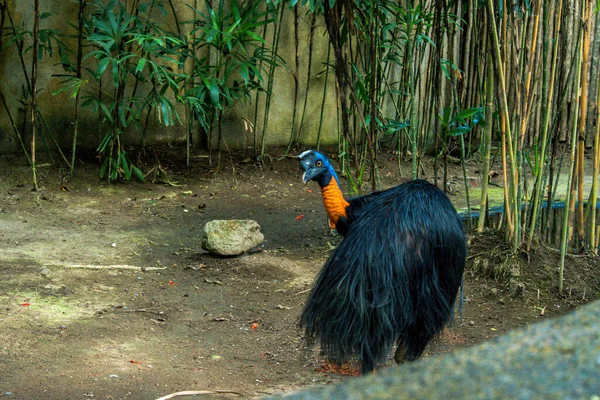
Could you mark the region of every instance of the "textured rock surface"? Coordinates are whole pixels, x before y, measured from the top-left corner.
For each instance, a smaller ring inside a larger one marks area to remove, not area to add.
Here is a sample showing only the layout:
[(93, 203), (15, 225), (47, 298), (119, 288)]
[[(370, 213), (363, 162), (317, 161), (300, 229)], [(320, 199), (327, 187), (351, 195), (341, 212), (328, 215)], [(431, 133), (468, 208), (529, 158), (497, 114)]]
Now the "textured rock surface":
[(202, 248), (214, 254), (224, 256), (230, 256), (239, 255), (257, 246), (264, 240), (264, 236), (260, 231), (260, 226), (256, 221), (250, 220), (214, 220), (207, 223), (204, 227), (204, 235), (202, 243)]
[(569, 315), (530, 326), (506, 335), (496, 340), (447, 355), (423, 360), (393, 368), (386, 369), (365, 377), (348, 380), (340, 385), (313, 389), (289, 395), (286, 399), (532, 399), (600, 399), (600, 301), (596, 301)]

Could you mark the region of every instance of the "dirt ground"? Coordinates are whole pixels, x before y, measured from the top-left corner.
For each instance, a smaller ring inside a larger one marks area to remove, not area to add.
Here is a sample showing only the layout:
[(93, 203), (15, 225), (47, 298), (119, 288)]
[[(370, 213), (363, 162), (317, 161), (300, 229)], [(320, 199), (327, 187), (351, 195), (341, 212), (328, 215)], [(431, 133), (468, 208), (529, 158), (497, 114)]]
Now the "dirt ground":
[[(222, 172), (215, 174), (204, 155), (195, 154), (191, 169), (173, 155), (159, 154), (164, 167), (178, 186), (137, 182), (111, 184), (99, 179), (97, 163), (78, 165), (74, 179), (66, 181), (64, 171), (45, 164), (39, 168), (41, 190), (31, 192), (30, 171), (20, 157), (0, 158), (0, 398), (14, 399), (152, 399), (183, 390), (232, 391), (211, 397), (256, 397), (290, 391), (309, 386), (335, 383), (348, 378), (324, 365), (317, 350), (306, 350), (296, 322), (314, 277), (340, 238), (329, 232), (317, 184), (302, 185), (296, 159), (270, 162), (264, 169), (241, 155), (233, 173), (226, 155)], [(558, 252), (541, 243), (526, 257), (512, 258), (498, 233), (490, 232), (470, 237), (469, 264), (465, 279), (463, 316), (426, 350), (425, 358), (491, 339), (513, 329), (570, 311), (598, 295), (600, 271), (596, 258), (585, 256), (568, 256), (566, 276), (567, 295), (557, 296)], [(212, 219), (255, 219), (266, 237), (260, 251), (237, 258), (216, 258), (201, 250), (202, 225)], [(381, 160), (385, 187), (399, 183), (392, 154)], [(154, 164), (140, 164), (147, 172)]]

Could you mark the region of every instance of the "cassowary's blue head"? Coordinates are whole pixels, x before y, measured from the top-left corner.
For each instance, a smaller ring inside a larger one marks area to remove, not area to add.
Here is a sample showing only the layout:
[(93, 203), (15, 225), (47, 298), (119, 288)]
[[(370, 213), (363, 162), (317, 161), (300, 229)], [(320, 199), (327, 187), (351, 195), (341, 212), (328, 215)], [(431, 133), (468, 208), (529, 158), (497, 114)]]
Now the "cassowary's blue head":
[(326, 186), (331, 182), (331, 178), (334, 178), (339, 185), (339, 180), (328, 158), (324, 155), (314, 150), (309, 150), (304, 152), (297, 157), (300, 161), (302, 167), (304, 171), (303, 178), (303, 182), (306, 183), (310, 180), (316, 181), (321, 187)]

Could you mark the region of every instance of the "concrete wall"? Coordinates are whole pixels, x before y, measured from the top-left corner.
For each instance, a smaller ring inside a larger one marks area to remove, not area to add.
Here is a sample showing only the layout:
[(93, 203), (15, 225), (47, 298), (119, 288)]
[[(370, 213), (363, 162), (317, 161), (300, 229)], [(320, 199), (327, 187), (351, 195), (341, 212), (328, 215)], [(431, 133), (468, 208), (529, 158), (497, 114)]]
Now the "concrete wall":
[[(274, 78), (273, 96), (268, 121), (267, 146), (286, 145), (290, 138), (294, 95), (294, 37), (293, 12), (285, 11), (279, 53), (287, 62), (287, 67), (279, 67)], [(51, 95), (59, 86), (60, 78), (52, 75), (64, 74), (57, 55), (50, 57), (45, 54), (39, 65), (38, 88), (38, 106), (51, 131), (64, 150), (70, 150), (72, 140), (75, 102), (68, 94)], [(25, 115), (21, 103), (26, 82), (18, 51), (14, 45), (5, 46), (9, 39), (6, 35), (3, 40), (5, 48), (0, 51), (0, 89), (7, 100), (8, 106), (19, 130), (23, 129), (24, 118), (29, 122), (29, 115)], [(300, 137), (303, 144), (314, 144), (316, 141), (325, 75), (318, 73), (323, 71), (323, 63), (326, 59), (328, 42), (323, 21), (319, 19), (316, 34), (307, 115)], [(259, 102), (258, 125), (251, 130), (245, 121), (253, 121), (255, 105), (240, 101), (225, 114), (223, 128), (225, 142), (231, 148), (251, 147), (256, 139), (260, 143), (265, 106), (263, 94)], [(40, 0), (41, 13), (52, 12), (51, 16), (41, 21), (41, 28), (52, 28), (72, 35), (75, 31), (67, 23), (76, 24), (78, 3), (62, 0)], [(79, 145), (84, 149), (94, 151), (109, 126), (100, 122), (97, 115), (85, 108), (81, 108)], [(165, 127), (152, 114), (146, 140), (148, 144), (185, 141), (187, 123), (184, 111), (180, 109), (183, 124)], [(326, 111), (321, 140), (324, 145), (337, 143), (337, 121), (334, 76), (332, 72), (329, 77)], [(302, 109), (305, 93), (308, 62), (308, 42), (310, 18), (301, 11), (299, 96), (298, 109)], [(33, 0), (6, 0), (5, 4), (16, 26), (30, 31), (33, 27)], [(0, 154), (18, 153), (20, 146), (4, 106), (0, 103)], [(193, 15), (187, 4), (193, 4), (193, 0), (182, 0), (174, 3), (179, 21), (192, 19)], [(135, 146), (141, 144), (141, 133), (132, 127), (123, 138), (126, 143)], [(31, 51), (23, 54), (28, 75), (31, 68)], [(87, 66), (93, 67), (94, 59), (90, 58), (86, 62)], [(4, 28), (11, 26), (7, 16), (4, 22)], [(25, 134), (26, 145), (29, 146), (30, 134)], [(202, 133), (198, 132), (195, 138), (197, 144)], [(295, 125), (300, 126), (300, 111)], [(189, 30), (189, 26), (182, 25), (182, 30)], [(43, 143), (41, 136), (38, 142), (41, 147)], [(73, 39), (72, 48), (77, 49)], [(32, 42), (28, 37), (27, 46)]]

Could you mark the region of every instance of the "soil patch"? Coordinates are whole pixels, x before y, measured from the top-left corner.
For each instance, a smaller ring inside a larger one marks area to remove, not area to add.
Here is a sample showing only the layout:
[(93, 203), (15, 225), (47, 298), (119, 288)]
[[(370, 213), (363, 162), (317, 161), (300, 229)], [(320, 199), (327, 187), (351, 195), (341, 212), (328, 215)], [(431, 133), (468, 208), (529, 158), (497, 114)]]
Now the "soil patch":
[[(286, 159), (260, 166), (239, 155), (244, 161), (215, 174), (204, 154), (196, 154), (190, 169), (176, 155), (162, 156), (172, 184), (108, 183), (97, 178), (97, 164), (79, 165), (74, 178), (67, 181), (62, 170), (46, 165), (39, 168), (41, 191), (30, 191), (30, 169), (18, 158), (0, 159), (0, 327), (0, 397), (19, 399), (151, 399), (182, 390), (231, 390), (252, 398), (304, 387), (339, 382), (353, 372), (325, 365), (317, 350), (306, 350), (296, 322), (314, 278), (339, 238), (328, 230), (318, 187), (302, 184), (296, 159)], [(594, 298), (600, 287), (597, 259), (585, 256), (568, 256), (566, 274), (567, 295), (559, 296), (554, 284), (558, 268), (557, 252), (540, 243), (528, 257), (512, 257), (497, 232), (471, 236), (469, 265), (465, 280), (463, 316), (426, 350), (426, 357), (487, 340), (520, 326), (565, 313)], [(211, 219), (256, 219), (265, 235), (264, 245), (256, 253), (234, 258), (215, 258), (201, 250), (202, 226)], [(407, 179), (397, 174), (393, 154), (381, 158), (385, 187)], [(139, 164), (148, 171), (153, 164)]]

